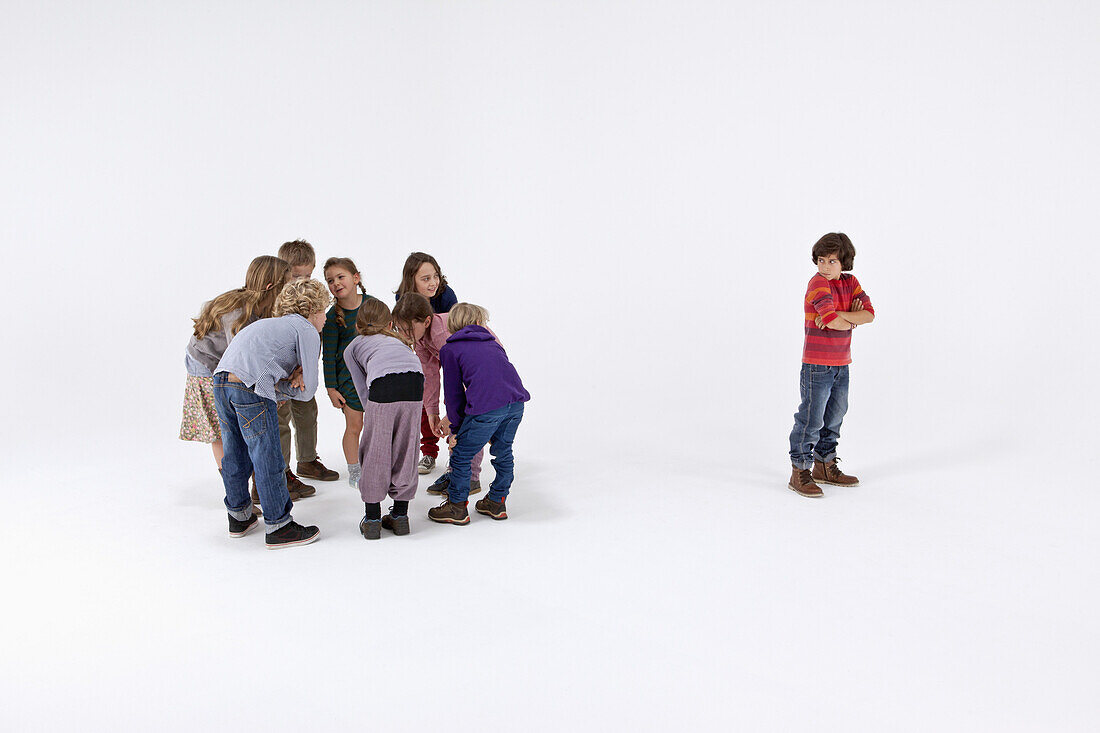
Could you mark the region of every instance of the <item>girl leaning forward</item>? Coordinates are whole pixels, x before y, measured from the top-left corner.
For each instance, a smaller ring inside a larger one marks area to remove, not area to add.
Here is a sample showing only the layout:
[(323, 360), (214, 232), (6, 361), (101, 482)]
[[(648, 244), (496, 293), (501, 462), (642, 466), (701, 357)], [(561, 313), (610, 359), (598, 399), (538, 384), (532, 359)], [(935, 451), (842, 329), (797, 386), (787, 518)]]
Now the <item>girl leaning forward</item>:
[[(366, 513), (359, 528), (366, 539), (379, 539), (383, 527), (399, 535), (409, 534), (408, 505), (415, 495), (418, 483), (417, 464), (424, 384), (420, 361), (404, 337), (393, 331), (390, 308), (380, 300), (368, 299), (359, 307), (356, 322), (357, 336), (344, 350), (343, 357), (365, 411), (358, 455), (362, 471), (358, 485)], [(384, 519), (381, 514), (381, 503), (388, 494), (395, 501)]]

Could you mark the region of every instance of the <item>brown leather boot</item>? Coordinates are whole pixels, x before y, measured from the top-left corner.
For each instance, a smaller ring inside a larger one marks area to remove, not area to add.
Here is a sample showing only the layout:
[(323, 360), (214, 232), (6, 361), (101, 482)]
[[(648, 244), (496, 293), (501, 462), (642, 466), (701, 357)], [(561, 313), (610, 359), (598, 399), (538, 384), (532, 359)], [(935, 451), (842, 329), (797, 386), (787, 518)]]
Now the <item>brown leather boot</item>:
[[(251, 481), (251, 496), (254, 506), (260, 506), (260, 501), (254, 478), (254, 476)], [(301, 498), (298, 493), (291, 488), (288, 481), (288, 490), (292, 503), (300, 498)]]
[(287, 467), (286, 474), (287, 486), (292, 495), (297, 494), (299, 498), (304, 498), (312, 496), (316, 493), (315, 487), (301, 482), (295, 474)]
[(859, 485), (859, 481), (857, 477), (846, 475), (839, 468), (835, 459), (826, 463), (815, 460), (812, 471), (812, 479), (817, 482), (833, 485), (847, 487), (854, 487)]
[(803, 496), (811, 498), (822, 498), (824, 494), (820, 487), (814, 482), (809, 469), (799, 469), (792, 466), (792, 473), (788, 488)]

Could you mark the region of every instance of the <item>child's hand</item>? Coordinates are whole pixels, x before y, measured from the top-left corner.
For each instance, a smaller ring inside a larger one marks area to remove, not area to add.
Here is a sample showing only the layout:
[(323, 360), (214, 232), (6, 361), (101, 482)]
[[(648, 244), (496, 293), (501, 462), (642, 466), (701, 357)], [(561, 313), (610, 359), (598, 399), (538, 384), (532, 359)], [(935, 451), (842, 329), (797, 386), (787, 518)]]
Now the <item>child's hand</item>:
[(439, 421), (439, 431), (437, 434), (441, 437), (451, 434), (449, 419), (444, 415)]
[(862, 311), (864, 308), (862, 301), (858, 299), (854, 299), (851, 305), (850, 310), (851, 312), (855, 312)]
[(338, 390), (334, 388), (328, 388), (327, 391), (331, 401), (334, 407), (342, 410), (346, 404), (346, 400)]
[(457, 436), (452, 434), (447, 437), (447, 444), (449, 449), (454, 449), (457, 443)]
[(304, 391), (304, 380), (301, 366), (298, 366), (291, 374), (289, 380), (291, 387), (300, 391)]
[(815, 319), (815, 325), (820, 329), (825, 329), (826, 327), (821, 316), (817, 316)]
[(432, 434), (438, 437), (443, 437), (444, 433), (442, 429), (442, 423), (439, 416), (429, 414), (428, 417), (429, 427)]

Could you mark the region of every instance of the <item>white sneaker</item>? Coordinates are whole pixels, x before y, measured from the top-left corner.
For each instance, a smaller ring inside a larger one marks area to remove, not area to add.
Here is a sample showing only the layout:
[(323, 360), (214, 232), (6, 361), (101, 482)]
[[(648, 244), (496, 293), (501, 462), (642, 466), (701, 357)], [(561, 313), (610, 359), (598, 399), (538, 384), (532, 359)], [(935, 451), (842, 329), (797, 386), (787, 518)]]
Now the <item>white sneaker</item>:
[(434, 468), (436, 463), (436, 459), (430, 456), (425, 455), (421, 459), (418, 464), (417, 468), (420, 475), (424, 475), (430, 473)]

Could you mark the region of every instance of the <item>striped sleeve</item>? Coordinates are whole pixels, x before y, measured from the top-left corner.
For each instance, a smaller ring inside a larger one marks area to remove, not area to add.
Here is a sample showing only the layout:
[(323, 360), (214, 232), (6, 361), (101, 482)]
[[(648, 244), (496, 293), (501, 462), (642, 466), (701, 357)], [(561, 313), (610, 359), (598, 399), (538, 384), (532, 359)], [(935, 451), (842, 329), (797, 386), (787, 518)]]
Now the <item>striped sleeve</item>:
[(864, 310), (874, 315), (875, 313), (874, 308), (868, 295), (862, 288), (855, 276), (852, 277), (854, 287), (852, 295), (853, 300), (857, 299), (861, 301)]
[(821, 317), (824, 324), (828, 324), (838, 317), (828, 280), (817, 275), (810, 282), (806, 296), (806, 301)]

